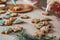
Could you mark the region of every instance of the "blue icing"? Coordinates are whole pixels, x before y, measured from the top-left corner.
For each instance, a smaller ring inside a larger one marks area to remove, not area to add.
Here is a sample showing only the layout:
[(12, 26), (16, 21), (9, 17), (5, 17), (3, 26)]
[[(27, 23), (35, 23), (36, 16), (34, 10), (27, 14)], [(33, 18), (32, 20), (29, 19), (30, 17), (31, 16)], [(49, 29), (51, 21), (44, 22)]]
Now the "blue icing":
[(41, 24), (37, 24), (37, 27), (40, 28), (43, 26)]
[(12, 29), (8, 27), (0, 27), (0, 32), (7, 31), (11, 31)]
[(12, 0), (12, 2), (15, 6), (16, 4), (16, 0)]
[(23, 21), (18, 18), (14, 21), (14, 23), (23, 22)]
[(0, 21), (0, 25), (3, 25), (5, 21), (1, 20)]
[(6, 16), (3, 17), (7, 19), (11, 17), (10, 15), (6, 15)]

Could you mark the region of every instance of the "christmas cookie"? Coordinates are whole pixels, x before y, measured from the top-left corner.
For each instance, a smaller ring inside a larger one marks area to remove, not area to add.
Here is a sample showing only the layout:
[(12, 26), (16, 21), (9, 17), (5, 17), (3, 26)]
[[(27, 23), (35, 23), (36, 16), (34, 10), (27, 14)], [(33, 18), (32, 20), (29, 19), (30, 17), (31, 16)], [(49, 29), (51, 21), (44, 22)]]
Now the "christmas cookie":
[(16, 24), (20, 24), (24, 22), (25, 21), (23, 21), (18, 18), (12, 23)]
[(0, 3), (4, 3), (8, 0), (0, 0)]
[(14, 32), (18, 32), (22, 30), (24, 28), (20, 27), (14, 27), (16, 28), (12, 28), (13, 33)]
[(10, 19), (8, 20), (12, 22), (16, 20), (16, 17), (11, 17), (12, 18), (8, 18)]
[(50, 24), (48, 24), (47, 27), (50, 28), (53, 26)]
[(40, 19), (32, 19), (32, 23), (39, 23), (40, 21)]
[(11, 18), (7, 20), (4, 24), (5, 26), (9, 26), (13, 24), (13, 22), (16, 18), (15, 17), (11, 17)]
[(51, 19), (47, 18), (43, 19), (41, 20), (43, 21), (51, 21)]
[(8, 19), (12, 17), (9, 15), (4, 15), (3, 17), (4, 19)]
[(30, 17), (26, 15), (25, 15), (20, 17), (23, 19), (28, 19)]
[(39, 22), (45, 26), (49, 24), (49, 22), (47, 21), (46, 21)]
[(13, 17), (17, 17), (18, 15), (18, 13), (11, 13), (10, 15)]
[(5, 10), (0, 10), (0, 14), (2, 14), (6, 12)]
[(16, 12), (25, 13), (33, 10), (33, 7), (29, 5), (25, 4), (18, 4), (15, 6), (13, 5), (9, 6), (9, 8), (12, 12)]
[(8, 20), (8, 22), (7, 20), (4, 24), (4, 26), (8, 26), (12, 25), (12, 22)]
[(6, 5), (4, 4), (0, 4), (0, 9), (5, 9)]
[(4, 20), (0, 20), (0, 25), (4, 25), (5, 21)]
[(39, 24), (34, 24), (34, 27), (38, 29), (39, 29), (44, 26), (42, 24), (38, 23)]
[(43, 32), (37, 31), (39, 32), (36, 32), (35, 36), (38, 37), (44, 37), (45, 36), (44, 32)]
[(48, 26), (42, 26), (44, 27), (40, 28), (40, 32), (41, 31), (46, 33), (47, 32), (49, 32), (50, 28), (46, 27)]
[(1, 33), (2, 34), (8, 34), (12, 32), (12, 29), (7, 27), (3, 27)]

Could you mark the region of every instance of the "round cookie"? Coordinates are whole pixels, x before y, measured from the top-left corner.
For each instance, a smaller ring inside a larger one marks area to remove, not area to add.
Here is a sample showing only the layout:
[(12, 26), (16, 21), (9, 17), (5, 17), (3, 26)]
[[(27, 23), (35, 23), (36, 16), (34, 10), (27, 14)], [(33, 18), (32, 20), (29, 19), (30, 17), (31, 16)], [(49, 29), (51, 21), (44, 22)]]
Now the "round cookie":
[(13, 17), (17, 17), (18, 15), (18, 13), (11, 13), (10, 15)]
[(7, 10), (0, 10), (0, 14), (4, 14), (6, 11)]
[(30, 17), (26, 15), (25, 15), (20, 17), (23, 19), (28, 19)]
[(32, 19), (32, 23), (39, 23), (40, 21), (40, 19)]
[(45, 36), (46, 35), (42, 32), (38, 31), (39, 32), (36, 32), (35, 36), (40, 38), (41, 37)]

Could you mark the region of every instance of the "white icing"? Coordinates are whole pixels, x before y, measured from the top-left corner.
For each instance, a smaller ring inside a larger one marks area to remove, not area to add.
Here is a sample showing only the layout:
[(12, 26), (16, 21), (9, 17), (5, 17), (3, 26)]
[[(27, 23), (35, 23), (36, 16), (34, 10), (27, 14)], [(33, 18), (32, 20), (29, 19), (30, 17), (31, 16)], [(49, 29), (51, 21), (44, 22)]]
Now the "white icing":
[(5, 5), (4, 4), (0, 4), (0, 7), (5, 7)]
[(21, 8), (17, 6), (13, 8), (16, 10), (18, 9)]

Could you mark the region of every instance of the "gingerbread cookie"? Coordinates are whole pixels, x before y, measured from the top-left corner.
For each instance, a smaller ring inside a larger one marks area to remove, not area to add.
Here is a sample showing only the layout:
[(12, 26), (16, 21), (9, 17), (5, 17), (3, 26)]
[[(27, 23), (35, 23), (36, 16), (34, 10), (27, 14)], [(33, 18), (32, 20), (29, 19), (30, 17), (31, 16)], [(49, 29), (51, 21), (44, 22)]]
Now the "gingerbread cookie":
[(6, 5), (4, 4), (0, 4), (0, 10), (3, 9), (5, 9)]
[(39, 23), (40, 21), (40, 19), (32, 19), (32, 23)]
[(38, 31), (39, 32), (36, 32), (35, 36), (38, 37), (44, 37), (46, 35), (42, 32)]
[(34, 27), (38, 29), (39, 29), (44, 26), (42, 24), (38, 23), (39, 24), (34, 24)]
[(2, 14), (6, 12), (6, 10), (0, 10), (0, 14)]
[(11, 17), (11, 18), (7, 20), (4, 24), (4, 26), (9, 26), (13, 24), (13, 22), (16, 18), (15, 17)]
[(28, 19), (30, 17), (26, 15), (25, 15), (20, 17), (23, 19)]
[(17, 17), (18, 15), (18, 13), (11, 13), (10, 15), (13, 17)]
[(11, 17), (12, 18), (8, 18), (10, 19), (8, 20), (12, 22), (16, 20), (16, 17)]
[(43, 12), (45, 13), (42, 13), (42, 15), (47, 16), (51, 15), (47, 12)]
[(0, 0), (0, 3), (4, 3), (8, 0)]
[(43, 21), (51, 21), (51, 19), (47, 18), (43, 19), (41, 20)]
[(11, 5), (10, 7), (9, 5), (9, 9), (13, 12), (17, 12), (24, 13), (29, 12), (33, 10), (33, 7), (29, 5), (25, 4), (18, 4), (15, 6)]
[(12, 22), (8, 20), (8, 22), (7, 20), (4, 24), (4, 26), (8, 26), (12, 25)]
[(40, 31), (45, 32), (43, 33), (49, 32), (50, 29), (46, 26), (42, 26), (44, 27), (40, 28)]
[(14, 32), (18, 32), (22, 30), (24, 28), (20, 27), (14, 27), (16, 28), (12, 28), (13, 33)]
[(2, 29), (4, 30), (0, 33), (3, 34), (9, 34), (13, 31), (12, 30), (11, 28), (6, 28), (6, 27)]
[(39, 22), (45, 26), (49, 24), (49, 22), (47, 21), (46, 21)]
[(20, 24), (25, 22), (23, 21), (18, 18), (12, 23), (16, 24)]

